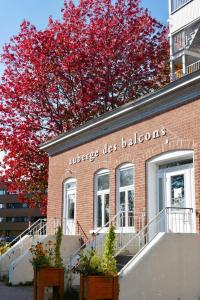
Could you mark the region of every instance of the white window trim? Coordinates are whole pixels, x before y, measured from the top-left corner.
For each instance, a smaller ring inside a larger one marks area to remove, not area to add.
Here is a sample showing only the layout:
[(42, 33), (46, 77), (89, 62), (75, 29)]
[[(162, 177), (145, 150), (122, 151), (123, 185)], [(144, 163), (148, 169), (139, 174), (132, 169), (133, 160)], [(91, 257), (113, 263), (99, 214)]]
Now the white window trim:
[[(126, 163), (126, 164), (121, 165), (117, 168), (116, 185), (116, 213), (118, 213), (120, 209), (120, 192), (125, 192), (125, 197), (127, 197), (127, 195), (128, 191), (133, 190), (134, 196), (135, 194), (135, 168), (134, 164), (130, 163)], [(128, 168), (132, 168), (133, 172), (133, 185), (126, 186), (120, 187), (120, 171), (124, 170), (125, 169), (130, 169)], [(124, 227), (122, 228), (127, 228), (127, 232), (130, 231), (134, 231), (134, 227), (127, 226), (129, 227)], [(127, 200), (124, 201), (126, 201), (125, 206), (126, 206), (125, 211), (126, 212), (128, 208), (127, 206), (128, 206)], [(135, 198), (134, 201), (133, 207), (135, 208)], [(134, 210), (133, 208), (133, 212), (134, 214)]]
[[(76, 178), (70, 178), (66, 180), (65, 181), (63, 187), (63, 234), (75, 234), (76, 222), (76, 209), (77, 191), (77, 182)], [(75, 232), (70, 232), (70, 228), (69, 227), (69, 232), (67, 232), (68, 228), (66, 227), (68, 226), (67, 223), (68, 218), (66, 213), (68, 208), (67, 205), (66, 201), (67, 193), (74, 191), (75, 195), (74, 215), (74, 225), (75, 227), (73, 231)], [(75, 187), (69, 188), (67, 190), (66, 186), (67, 184), (75, 182)]]
[[(187, 164), (179, 167), (179, 169), (189, 166), (193, 166), (192, 171), (192, 175), (194, 178), (194, 152), (191, 150), (177, 150), (173, 151), (161, 154), (152, 159), (147, 162), (147, 216), (148, 222), (155, 217), (157, 212), (158, 206), (156, 198), (156, 195), (158, 191), (157, 186), (157, 180), (161, 173), (162, 173), (162, 169), (158, 171), (158, 168), (159, 164), (164, 163), (168, 163), (174, 162), (179, 160), (192, 159), (193, 159), (193, 164)], [(195, 183), (193, 179), (193, 189), (192, 193), (193, 203), (192, 207), (193, 209), (193, 215), (194, 233), (196, 229), (195, 207)], [(177, 166), (170, 168), (175, 170)]]
[[(108, 174), (109, 176), (109, 185), (110, 183), (110, 171), (107, 169), (102, 169), (98, 171), (97, 171), (95, 175), (95, 189), (94, 202), (95, 200), (94, 207), (94, 230), (91, 230), (92, 233), (98, 230), (105, 225), (103, 224), (104, 216), (104, 209), (103, 209), (105, 205), (105, 195), (108, 194), (109, 194), (109, 213), (110, 211), (110, 189), (100, 190), (98, 192), (98, 176), (100, 175), (104, 175)], [(97, 226), (98, 218), (98, 213), (97, 215), (98, 207), (98, 196), (101, 195), (103, 196), (102, 211), (102, 226), (100, 227)], [(109, 214), (110, 216), (110, 213)]]

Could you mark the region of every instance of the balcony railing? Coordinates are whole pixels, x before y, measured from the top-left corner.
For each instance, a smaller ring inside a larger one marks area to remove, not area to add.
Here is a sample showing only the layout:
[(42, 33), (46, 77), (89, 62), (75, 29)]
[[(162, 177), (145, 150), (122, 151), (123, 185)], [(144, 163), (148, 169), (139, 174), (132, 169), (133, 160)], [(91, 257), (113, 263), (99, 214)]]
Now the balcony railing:
[(200, 70), (200, 60), (192, 64), (187, 67), (187, 74), (193, 73), (194, 72)]
[(174, 74), (173, 76), (173, 80), (176, 80), (184, 76), (185, 75), (186, 75), (190, 74), (199, 70), (200, 70), (200, 60), (186, 67), (186, 73), (184, 74), (183, 70), (181, 69), (177, 70)]
[(172, 0), (172, 12), (173, 12), (181, 7), (191, 1), (192, 0)]
[(183, 77), (183, 70), (181, 69), (179, 70), (177, 70), (174, 74), (174, 80), (176, 80), (182, 77)]

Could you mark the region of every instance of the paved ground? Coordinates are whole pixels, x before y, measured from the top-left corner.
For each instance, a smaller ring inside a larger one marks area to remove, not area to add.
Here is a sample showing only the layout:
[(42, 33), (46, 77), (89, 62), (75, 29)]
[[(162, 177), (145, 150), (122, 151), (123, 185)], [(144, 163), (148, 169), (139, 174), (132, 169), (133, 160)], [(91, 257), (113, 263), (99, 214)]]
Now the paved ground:
[(1, 281), (0, 284), (0, 300), (33, 300), (33, 287), (25, 286), (15, 287), (11, 287), (5, 286)]

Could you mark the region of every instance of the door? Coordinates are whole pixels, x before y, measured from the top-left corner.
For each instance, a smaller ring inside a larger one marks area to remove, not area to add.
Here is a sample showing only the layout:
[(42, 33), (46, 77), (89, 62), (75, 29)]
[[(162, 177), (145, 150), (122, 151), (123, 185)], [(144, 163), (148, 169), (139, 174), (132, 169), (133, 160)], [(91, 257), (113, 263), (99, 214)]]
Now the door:
[(166, 173), (166, 206), (170, 208), (167, 209), (167, 223), (168, 231), (177, 232), (191, 232), (192, 228), (192, 213), (191, 209), (193, 205), (192, 204), (192, 189), (191, 172), (191, 168), (188, 168), (176, 170)]
[(74, 235), (75, 233), (76, 226), (75, 225), (76, 213), (75, 215), (76, 209), (76, 180), (69, 179), (71, 180), (65, 183), (64, 207), (63, 224), (63, 233), (71, 235), (70, 234)]
[(193, 169), (192, 164), (188, 165), (180, 166), (177, 167), (164, 169), (159, 172), (158, 179), (158, 202), (157, 204), (159, 213), (165, 207), (165, 212), (159, 225), (160, 227), (160, 231), (179, 232), (191, 232), (193, 229), (194, 217), (192, 212), (194, 207), (193, 194)]

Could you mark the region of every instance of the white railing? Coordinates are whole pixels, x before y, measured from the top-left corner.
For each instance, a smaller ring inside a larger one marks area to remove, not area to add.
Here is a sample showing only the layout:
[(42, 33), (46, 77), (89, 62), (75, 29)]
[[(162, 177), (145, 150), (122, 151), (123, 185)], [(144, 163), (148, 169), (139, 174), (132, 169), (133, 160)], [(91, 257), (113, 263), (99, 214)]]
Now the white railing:
[[(61, 226), (65, 226), (65, 230), (69, 231), (67, 225), (67, 220), (63, 220), (55, 218), (53, 219), (40, 219), (38, 220), (12, 241), (13, 242), (9, 244), (9, 247), (7, 251), (1, 256), (0, 257), (0, 277), (3, 275), (7, 275), (8, 273), (9, 267), (12, 262), (22, 255), (23, 255), (29, 250), (32, 245), (43, 241), (47, 236), (48, 235), (54, 235), (59, 225)], [(13, 267), (14, 269), (15, 265), (14, 263)]]
[[(37, 221), (34, 224), (26, 230), (14, 240), (12, 241), (11, 250), (12, 250), (11, 252), (9, 248), (5, 254), (6, 255), (8, 255), (10, 260), (11, 258), (15, 256), (15, 252), (19, 252), (20, 255), (24, 253), (26, 250), (30, 248), (32, 243), (39, 240), (38, 239), (42, 236), (46, 235), (46, 219), (41, 219)], [(13, 247), (13, 251), (12, 249)]]
[(122, 254), (127, 249), (134, 249), (135, 253), (131, 253), (136, 256), (147, 244), (153, 240), (156, 235), (160, 232), (186, 233), (190, 233), (193, 232), (193, 208), (184, 208), (166, 207), (153, 218), (148, 224), (143, 227), (141, 231), (131, 237), (120, 249), (116, 249), (116, 256)]
[(22, 240), (23, 237), (29, 234), (29, 235), (31, 234), (32, 236), (33, 232), (34, 232), (44, 225), (42, 224), (46, 222), (46, 219), (38, 219), (37, 221), (32, 224), (28, 228), (15, 238), (9, 243), (7, 244), (9, 249), (11, 247), (14, 245), (14, 244), (21, 240)]
[(172, 12), (178, 9), (184, 5), (191, 1), (192, 0), (172, 0)]
[(183, 70), (181, 69), (179, 70), (177, 70), (174, 74), (174, 80), (176, 80), (182, 77), (183, 77)]
[(187, 75), (197, 71), (200, 70), (200, 60), (186, 67), (186, 73), (184, 74), (182, 69), (177, 70), (173, 75), (173, 80), (176, 80), (184, 76), (185, 75)]
[[(126, 212), (122, 211), (117, 214), (114, 218), (111, 223), (115, 226), (116, 230), (116, 249), (120, 249), (132, 236), (136, 234), (144, 227), (145, 223), (145, 213)], [(106, 236), (104, 230), (102, 229), (96, 233), (93, 246), (99, 255), (103, 255), (104, 244)]]
[(15, 255), (16, 251), (20, 251), (20, 254), (23, 254), (26, 250), (30, 248), (32, 243), (36, 243), (37, 242), (43, 237), (47, 235), (54, 235), (58, 226), (62, 224), (61, 223), (60, 219), (59, 219), (53, 218), (55, 219), (39, 219), (18, 236), (10, 243), (8, 245), (8, 250), (3, 254), (9, 256), (9, 260), (10, 259)]
[(200, 70), (200, 60), (188, 66), (187, 67), (187, 74), (193, 73), (194, 72)]
[(68, 269), (72, 269), (78, 264), (80, 253), (85, 253), (92, 248), (96, 250), (100, 256), (103, 252), (105, 237), (109, 229), (109, 225), (112, 224), (116, 227), (116, 250), (122, 247), (124, 243), (126, 243), (129, 239), (143, 228), (145, 223), (145, 213), (141, 213), (129, 212), (120, 211), (102, 227), (93, 232), (92, 238), (87, 240), (87, 242), (82, 245), (78, 250), (73, 253), (68, 264)]
[(1, 256), (0, 257), (0, 276), (5, 275), (7, 276), (9, 269), (10, 264), (18, 257), (23, 254), (25, 253), (25, 251), (29, 249), (36, 239), (36, 241), (37, 241), (39, 237), (40, 237), (46, 234), (46, 219), (39, 219), (34, 223), (18, 236), (10, 243), (7, 245), (9, 246), (7, 251)]

